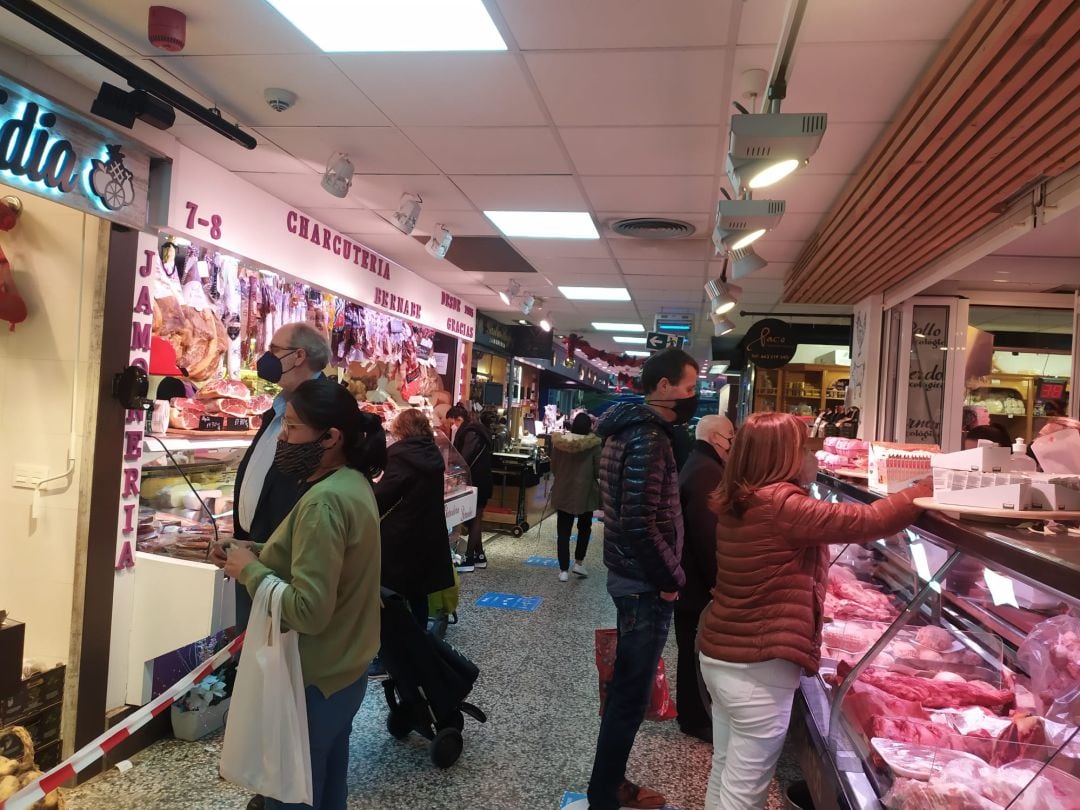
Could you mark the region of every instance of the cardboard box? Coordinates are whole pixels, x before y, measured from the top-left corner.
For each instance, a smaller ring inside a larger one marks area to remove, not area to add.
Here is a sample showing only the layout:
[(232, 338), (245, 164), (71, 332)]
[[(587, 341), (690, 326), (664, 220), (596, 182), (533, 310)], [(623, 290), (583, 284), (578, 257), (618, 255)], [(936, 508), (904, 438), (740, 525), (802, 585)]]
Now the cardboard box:
[[(17, 691), (21, 682), (22, 666), (25, 636), (25, 624), (7, 618), (0, 626), (0, 712), (2, 712), (2, 704), (3, 700)], [(2, 725), (2, 717), (0, 717), (0, 725)]]
[[(59, 739), (60, 735), (62, 714), (62, 705), (58, 703), (41, 710), (36, 713), (5, 725), (22, 726), (27, 730), (34, 744), (35, 749), (41, 748)], [(10, 735), (0, 737), (0, 755), (10, 758), (18, 758), (22, 752), (22, 744), (18, 739)]]
[(32, 676), (25, 680), (21, 680), (16, 690), (6, 698), (0, 700), (0, 727), (16, 724), (21, 719), (40, 710), (44, 707), (62, 701), (66, 668), (62, 665), (51, 670)]
[(930, 457), (939, 450), (938, 445), (909, 444), (878, 442), (871, 442), (868, 462), (869, 488), (877, 493), (889, 494), (900, 491), (930, 476), (931, 472)]
[(936, 501), (943, 504), (1005, 510), (1025, 511), (1031, 509), (1031, 483), (1027, 481), (1018, 483), (963, 489), (951, 489), (935, 490), (934, 496)]
[(934, 456), (931, 461), (931, 466), (936, 469), (942, 469), (987, 472), (1000, 472), (1008, 470), (1012, 453), (1011, 448), (995, 446), (984, 446), (962, 451), (950, 453), (940, 453)]
[(1031, 474), (1031, 509), (1054, 511), (1080, 511), (1080, 490), (1060, 483), (1055, 483), (1053, 479), (1061, 477), (1043, 473), (1044, 474)]

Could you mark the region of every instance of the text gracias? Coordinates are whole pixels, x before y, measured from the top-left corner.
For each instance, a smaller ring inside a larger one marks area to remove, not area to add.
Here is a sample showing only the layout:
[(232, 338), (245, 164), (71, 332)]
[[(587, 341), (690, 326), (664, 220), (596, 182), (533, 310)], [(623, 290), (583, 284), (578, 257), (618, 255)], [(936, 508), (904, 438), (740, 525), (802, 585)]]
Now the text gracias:
[[(391, 279), (391, 262), (323, 226), (294, 210), (289, 210), (286, 219), (286, 227), (289, 232), (301, 238), (321, 246), (328, 251), (387, 280)], [(376, 288), (374, 305), (402, 315), (413, 320), (420, 320), (422, 316), (422, 307), (420, 303), (380, 288)], [(475, 314), (473, 309), (454, 296), (441, 292), (441, 305), (472, 318)], [(447, 331), (470, 339), (474, 338), (474, 327), (453, 318), (447, 318)]]

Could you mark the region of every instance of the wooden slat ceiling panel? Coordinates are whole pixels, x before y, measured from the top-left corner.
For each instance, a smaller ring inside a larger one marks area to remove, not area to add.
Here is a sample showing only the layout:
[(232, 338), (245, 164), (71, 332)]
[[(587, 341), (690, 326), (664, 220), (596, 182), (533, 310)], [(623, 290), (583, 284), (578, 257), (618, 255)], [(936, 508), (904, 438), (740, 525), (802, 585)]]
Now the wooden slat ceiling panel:
[(980, 0), (974, 4), (852, 182), (818, 234), (804, 250), (785, 283), (785, 301), (804, 303), (853, 303), (874, 292), (880, 292), (951, 249), (997, 217), (1000, 204), (1034, 182), (1059, 174), (1080, 161), (1080, 4), (1074, 0)]

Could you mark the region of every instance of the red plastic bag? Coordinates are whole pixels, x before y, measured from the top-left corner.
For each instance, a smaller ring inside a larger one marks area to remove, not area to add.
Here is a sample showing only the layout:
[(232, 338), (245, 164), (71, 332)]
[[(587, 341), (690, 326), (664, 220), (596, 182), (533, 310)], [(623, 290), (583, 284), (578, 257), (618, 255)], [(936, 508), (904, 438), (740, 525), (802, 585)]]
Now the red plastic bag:
[[(600, 714), (602, 715), (606, 701), (607, 687), (613, 677), (617, 646), (618, 631), (614, 629), (596, 629), (595, 634), (595, 657), (599, 678)], [(664, 661), (660, 658), (655, 676), (648, 709), (646, 715), (646, 720), (661, 721), (675, 719), (678, 714), (669, 690)]]

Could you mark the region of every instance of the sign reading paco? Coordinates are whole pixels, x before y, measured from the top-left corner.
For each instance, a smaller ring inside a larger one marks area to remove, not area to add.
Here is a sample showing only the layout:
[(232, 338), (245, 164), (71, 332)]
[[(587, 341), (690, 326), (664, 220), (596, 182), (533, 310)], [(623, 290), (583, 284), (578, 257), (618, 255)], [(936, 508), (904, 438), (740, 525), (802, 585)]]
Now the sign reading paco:
[(768, 369), (779, 368), (789, 363), (794, 356), (798, 347), (797, 340), (789, 324), (783, 320), (769, 318), (758, 321), (749, 329), (744, 339), (747, 358), (759, 367)]
[(146, 155), (112, 142), (115, 137), (80, 123), (56, 105), (20, 87), (0, 74), (0, 181), (62, 202), (66, 205), (137, 228), (145, 227), (149, 159)]

